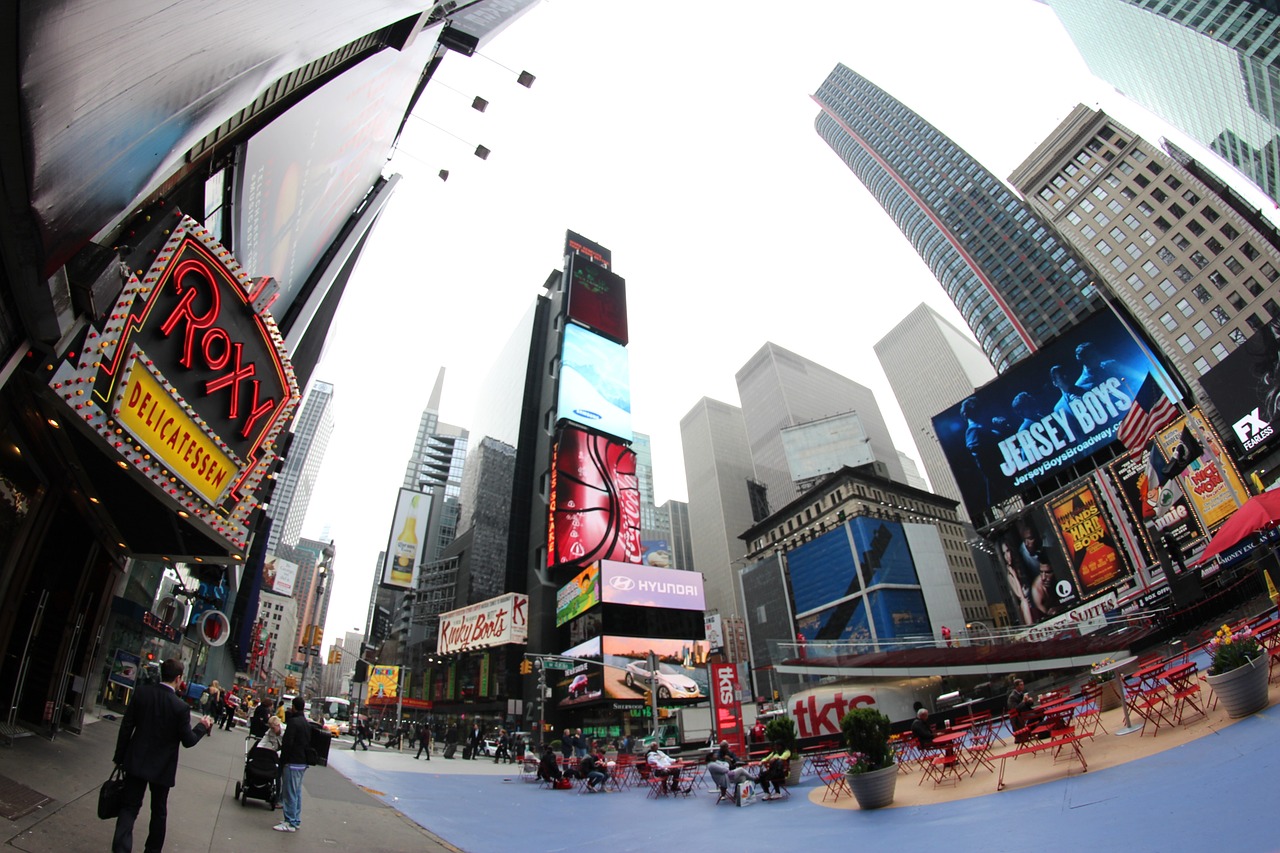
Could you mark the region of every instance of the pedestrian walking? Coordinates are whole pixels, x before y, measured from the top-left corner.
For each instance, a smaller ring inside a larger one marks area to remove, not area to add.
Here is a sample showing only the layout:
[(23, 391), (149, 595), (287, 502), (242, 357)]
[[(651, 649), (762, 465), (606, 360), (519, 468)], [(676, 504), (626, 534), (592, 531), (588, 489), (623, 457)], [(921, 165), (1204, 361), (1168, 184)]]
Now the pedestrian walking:
[(179, 694), (184, 665), (180, 659), (168, 659), (161, 664), (161, 683), (141, 685), (136, 689), (123, 717), (113, 758), (115, 764), (124, 770), (123, 803), (117, 819), (112, 845), (113, 853), (131, 853), (134, 824), (141, 807), (144, 792), (150, 791), (151, 815), (145, 849), (150, 853), (163, 850), (167, 826), (167, 800), (170, 789), (175, 785), (180, 746), (190, 748), (213, 728), (213, 718), (205, 714), (193, 728), (190, 710)]
[(292, 711), (286, 716), (286, 727), (281, 749), (280, 762), (283, 767), (281, 796), (284, 819), (272, 829), (283, 832), (296, 832), (300, 827), (300, 818), (303, 777), (308, 765), (307, 755), (311, 740), (311, 723), (304, 715), (305, 701), (302, 696), (295, 696), (292, 701)]
[(431, 759), (431, 746), (432, 734), (430, 726), (423, 722), (418, 731), (418, 752), (414, 759), (420, 758), (425, 749), (427, 761)]

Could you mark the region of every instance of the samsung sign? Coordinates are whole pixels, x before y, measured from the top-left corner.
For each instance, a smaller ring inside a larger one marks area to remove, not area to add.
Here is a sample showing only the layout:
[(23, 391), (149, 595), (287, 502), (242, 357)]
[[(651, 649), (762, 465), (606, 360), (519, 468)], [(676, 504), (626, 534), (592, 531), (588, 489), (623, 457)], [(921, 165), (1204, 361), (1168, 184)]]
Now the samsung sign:
[(703, 576), (697, 572), (658, 568), (609, 560), (601, 562), (601, 592), (604, 603), (638, 606), (701, 611), (706, 609)]
[(1280, 426), (1280, 394), (1270, 395), (1280, 380), (1280, 329), (1274, 322), (1255, 334), (1199, 379), (1201, 385), (1223, 418), (1232, 428), (1228, 438), (1237, 454), (1243, 455), (1273, 444)]

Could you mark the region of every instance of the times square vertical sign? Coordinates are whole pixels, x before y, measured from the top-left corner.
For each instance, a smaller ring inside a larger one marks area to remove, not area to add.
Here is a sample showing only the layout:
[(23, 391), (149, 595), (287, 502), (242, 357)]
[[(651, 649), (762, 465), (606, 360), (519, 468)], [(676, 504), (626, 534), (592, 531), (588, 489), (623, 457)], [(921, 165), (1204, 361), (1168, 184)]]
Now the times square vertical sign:
[(268, 307), (277, 289), (271, 278), (250, 279), (231, 255), (201, 224), (173, 209), (140, 218), (120, 267), (125, 286), (100, 323), (87, 325), (69, 351), (53, 365), (49, 388), (123, 469), (144, 480), (166, 501), (240, 557), (247, 550), (252, 514), (265, 479), (278, 459), (278, 443), (298, 404), (300, 391), (281, 336)]

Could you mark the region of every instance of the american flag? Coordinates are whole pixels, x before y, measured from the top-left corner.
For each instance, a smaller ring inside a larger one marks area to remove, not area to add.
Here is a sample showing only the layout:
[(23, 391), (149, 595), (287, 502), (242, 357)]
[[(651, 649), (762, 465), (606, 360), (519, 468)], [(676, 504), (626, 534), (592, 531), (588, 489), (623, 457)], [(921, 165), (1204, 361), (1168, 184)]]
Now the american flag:
[(1174, 420), (1179, 413), (1175, 405), (1168, 400), (1153, 374), (1149, 374), (1139, 390), (1129, 411), (1117, 429), (1117, 437), (1128, 450), (1135, 450), (1145, 445), (1146, 441), (1159, 429)]

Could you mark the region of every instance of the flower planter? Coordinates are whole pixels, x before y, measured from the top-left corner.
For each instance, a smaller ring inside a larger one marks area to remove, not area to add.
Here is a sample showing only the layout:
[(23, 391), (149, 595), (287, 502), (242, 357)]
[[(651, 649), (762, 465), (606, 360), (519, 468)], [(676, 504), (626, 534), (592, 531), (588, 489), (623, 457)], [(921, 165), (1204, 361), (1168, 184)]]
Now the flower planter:
[(1218, 675), (1208, 674), (1206, 678), (1219, 700), (1233, 719), (1241, 718), (1267, 707), (1269, 701), (1268, 690), (1268, 657), (1264, 654), (1257, 657), (1248, 663), (1228, 672)]
[(860, 809), (866, 810), (884, 807), (892, 804), (894, 799), (898, 769), (895, 763), (879, 770), (861, 773), (846, 773), (849, 786), (858, 802)]

